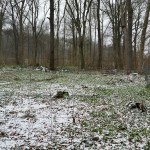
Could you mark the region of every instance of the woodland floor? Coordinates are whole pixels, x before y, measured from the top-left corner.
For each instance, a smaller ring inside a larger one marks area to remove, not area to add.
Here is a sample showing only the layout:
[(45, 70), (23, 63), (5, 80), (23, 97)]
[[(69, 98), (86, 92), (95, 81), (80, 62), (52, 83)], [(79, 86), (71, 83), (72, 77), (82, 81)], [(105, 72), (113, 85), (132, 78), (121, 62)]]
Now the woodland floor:
[[(125, 75), (123, 73), (111, 74), (104, 74), (97, 71), (73, 71), (63, 70), (52, 72), (43, 72), (30, 68), (7, 67), (1, 67), (0, 70), (0, 150), (8, 149), (41, 149), (60, 150), (64, 149), (69, 150), (127, 150), (131, 149), (144, 150), (150, 150), (150, 89), (145, 88), (146, 83), (144, 78), (145, 77), (137, 74)], [(126, 105), (130, 102), (137, 102), (141, 103), (143, 99), (148, 110), (146, 112), (136, 109), (131, 109)], [(61, 92), (65, 92), (60, 96), (56, 95)]]

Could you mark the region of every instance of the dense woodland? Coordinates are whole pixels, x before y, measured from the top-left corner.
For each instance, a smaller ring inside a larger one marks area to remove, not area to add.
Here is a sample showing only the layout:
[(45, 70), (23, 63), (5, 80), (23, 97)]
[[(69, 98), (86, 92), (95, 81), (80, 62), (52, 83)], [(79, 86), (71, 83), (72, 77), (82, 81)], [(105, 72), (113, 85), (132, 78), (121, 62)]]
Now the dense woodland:
[(58, 67), (77, 67), (83, 69), (111, 69), (124, 70), (129, 74), (132, 70), (140, 72), (143, 72), (143, 66), (147, 66), (150, 61), (150, 16), (149, 18), (150, 10), (150, 0), (54, 0), (0, 0), (0, 64), (30, 65), (34, 66), (41, 65), (49, 67), (50, 69), (54, 69)]

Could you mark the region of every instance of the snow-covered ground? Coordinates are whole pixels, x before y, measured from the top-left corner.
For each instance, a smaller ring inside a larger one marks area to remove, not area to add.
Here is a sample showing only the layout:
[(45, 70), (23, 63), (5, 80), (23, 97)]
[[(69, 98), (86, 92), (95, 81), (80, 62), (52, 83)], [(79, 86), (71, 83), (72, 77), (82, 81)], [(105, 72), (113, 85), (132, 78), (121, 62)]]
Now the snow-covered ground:
[[(150, 90), (145, 88), (145, 84), (144, 77), (137, 74), (130, 75), (118, 74), (114, 75), (102, 74), (99, 72), (71, 72), (67, 71), (45, 72), (35, 70), (28, 68), (5, 68), (0, 69), (0, 150), (7, 149), (66, 149), (71, 150), (75, 149), (86, 150), (102, 150), (104, 149), (109, 150), (118, 149), (122, 150), (133, 149), (150, 149)], [(143, 101), (146, 108), (146, 113), (138, 109), (130, 109), (127, 105), (130, 101), (140, 103)], [(62, 97), (58, 98), (56, 96), (59, 91), (65, 91), (67, 94), (62, 95)]]

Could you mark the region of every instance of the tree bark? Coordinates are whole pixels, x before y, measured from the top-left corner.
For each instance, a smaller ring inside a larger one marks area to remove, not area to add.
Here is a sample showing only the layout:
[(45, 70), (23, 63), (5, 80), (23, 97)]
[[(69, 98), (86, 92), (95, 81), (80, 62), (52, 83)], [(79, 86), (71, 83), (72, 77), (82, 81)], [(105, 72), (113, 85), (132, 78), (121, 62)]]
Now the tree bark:
[(3, 24), (2, 21), (3, 23), (2, 19), (3, 21), (2, 16), (0, 16), (0, 63), (2, 63), (3, 56), (2, 49), (2, 28)]
[(56, 58), (57, 65), (58, 67), (59, 63), (59, 36), (60, 22), (60, 0), (58, 0), (57, 3), (57, 41), (56, 48), (56, 52), (57, 60)]
[(54, 0), (50, 0), (50, 65), (49, 67), (52, 71), (53, 70), (55, 69), (55, 65), (54, 60), (55, 62), (54, 57)]
[[(25, 7), (24, 9), (25, 5), (25, 0), (20, 1), (20, 2), (19, 2), (16, 0), (14, 0), (17, 14), (18, 15), (19, 23), (19, 54), (18, 52), (19, 56), (19, 64), (23, 65), (24, 63), (24, 56), (25, 52), (23, 51), (25, 51), (24, 46), (24, 27), (23, 22), (25, 21), (23, 21), (25, 10), (24, 12)], [(21, 6), (20, 4), (18, 4), (21, 2)], [(14, 7), (13, 5), (12, 7)]]
[(3, 56), (2, 43), (2, 30), (4, 21), (4, 17), (6, 10), (6, 9), (8, 2), (6, 1), (0, 1), (0, 63), (4, 62), (1, 60), (3, 60)]
[(83, 50), (84, 44), (84, 36), (83, 38), (84, 34), (83, 36), (79, 35), (79, 47), (81, 60), (81, 65), (80, 63), (81, 69), (85, 69), (85, 65), (84, 54)]
[(72, 33), (73, 45), (73, 49), (72, 47), (73, 51), (73, 55), (72, 60), (73, 58), (73, 64), (76, 65), (77, 65), (77, 59), (76, 61), (77, 57), (77, 47), (76, 34), (75, 25), (73, 19), (72, 20), (71, 25)]
[(98, 29), (98, 64), (97, 65), (98, 69), (101, 69), (102, 67), (102, 46), (101, 33), (100, 17), (100, 0), (97, 0), (97, 18), (98, 26), (97, 31)]
[(13, 34), (14, 38), (13, 36), (15, 50), (15, 54), (16, 64), (19, 65), (20, 64), (19, 57), (19, 37), (17, 28), (16, 23), (15, 17), (14, 14), (15, 14), (12, 0), (10, 0), (11, 12), (12, 25), (13, 29)]
[(139, 68), (139, 72), (142, 73), (142, 67), (144, 62), (143, 61), (144, 57), (143, 59), (144, 55), (144, 48), (145, 46), (146, 32), (148, 24), (149, 15), (150, 11), (150, 0), (148, 0), (147, 6), (146, 10), (145, 15), (143, 26), (141, 36), (140, 51), (140, 61)]
[(138, 32), (140, 24), (140, 18), (141, 12), (140, 7), (138, 11), (137, 17), (134, 24), (135, 32), (133, 40), (134, 45), (133, 48), (133, 67), (136, 72), (137, 66), (137, 44)]
[(127, 33), (126, 35), (127, 37), (127, 46), (126, 44), (127, 48), (126, 46), (127, 61), (127, 70), (126, 70), (128, 75), (129, 74), (130, 74), (133, 68), (132, 53), (132, 20), (133, 12), (132, 7), (131, 0), (126, 0), (126, 3), (128, 15), (126, 16), (128, 16), (128, 20), (127, 22), (128, 26), (127, 27), (127, 31), (126, 29)]
[(91, 67), (92, 59), (92, 42), (93, 44), (92, 39), (92, 10), (90, 7), (89, 16), (89, 62)]

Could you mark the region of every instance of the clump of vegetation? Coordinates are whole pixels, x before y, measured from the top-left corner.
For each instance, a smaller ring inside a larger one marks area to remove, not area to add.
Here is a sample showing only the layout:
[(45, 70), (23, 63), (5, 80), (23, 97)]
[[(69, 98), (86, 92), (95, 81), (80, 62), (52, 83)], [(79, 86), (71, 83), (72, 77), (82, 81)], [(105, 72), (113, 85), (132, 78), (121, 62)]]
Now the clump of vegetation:
[(150, 84), (147, 84), (146, 87), (148, 89), (150, 89)]
[(90, 96), (92, 95), (82, 95), (84, 96), (80, 95), (80, 101), (86, 102), (93, 103), (99, 102), (99, 98), (95, 95)]
[(64, 97), (69, 96), (69, 93), (65, 91), (57, 91), (56, 95), (53, 96), (53, 98), (59, 99), (62, 98), (66, 98)]
[(33, 113), (32, 114), (30, 110), (26, 111), (25, 113), (21, 118), (31, 119), (35, 118), (35, 115)]
[(150, 88), (145, 88), (141, 90), (138, 92), (138, 94), (139, 96), (144, 99), (149, 100), (150, 94)]
[(4, 131), (0, 131), (0, 137), (7, 137), (7, 133)]
[(112, 95), (114, 90), (113, 89), (103, 88), (95, 88), (95, 93), (96, 93), (101, 96), (102, 95), (108, 96)]

